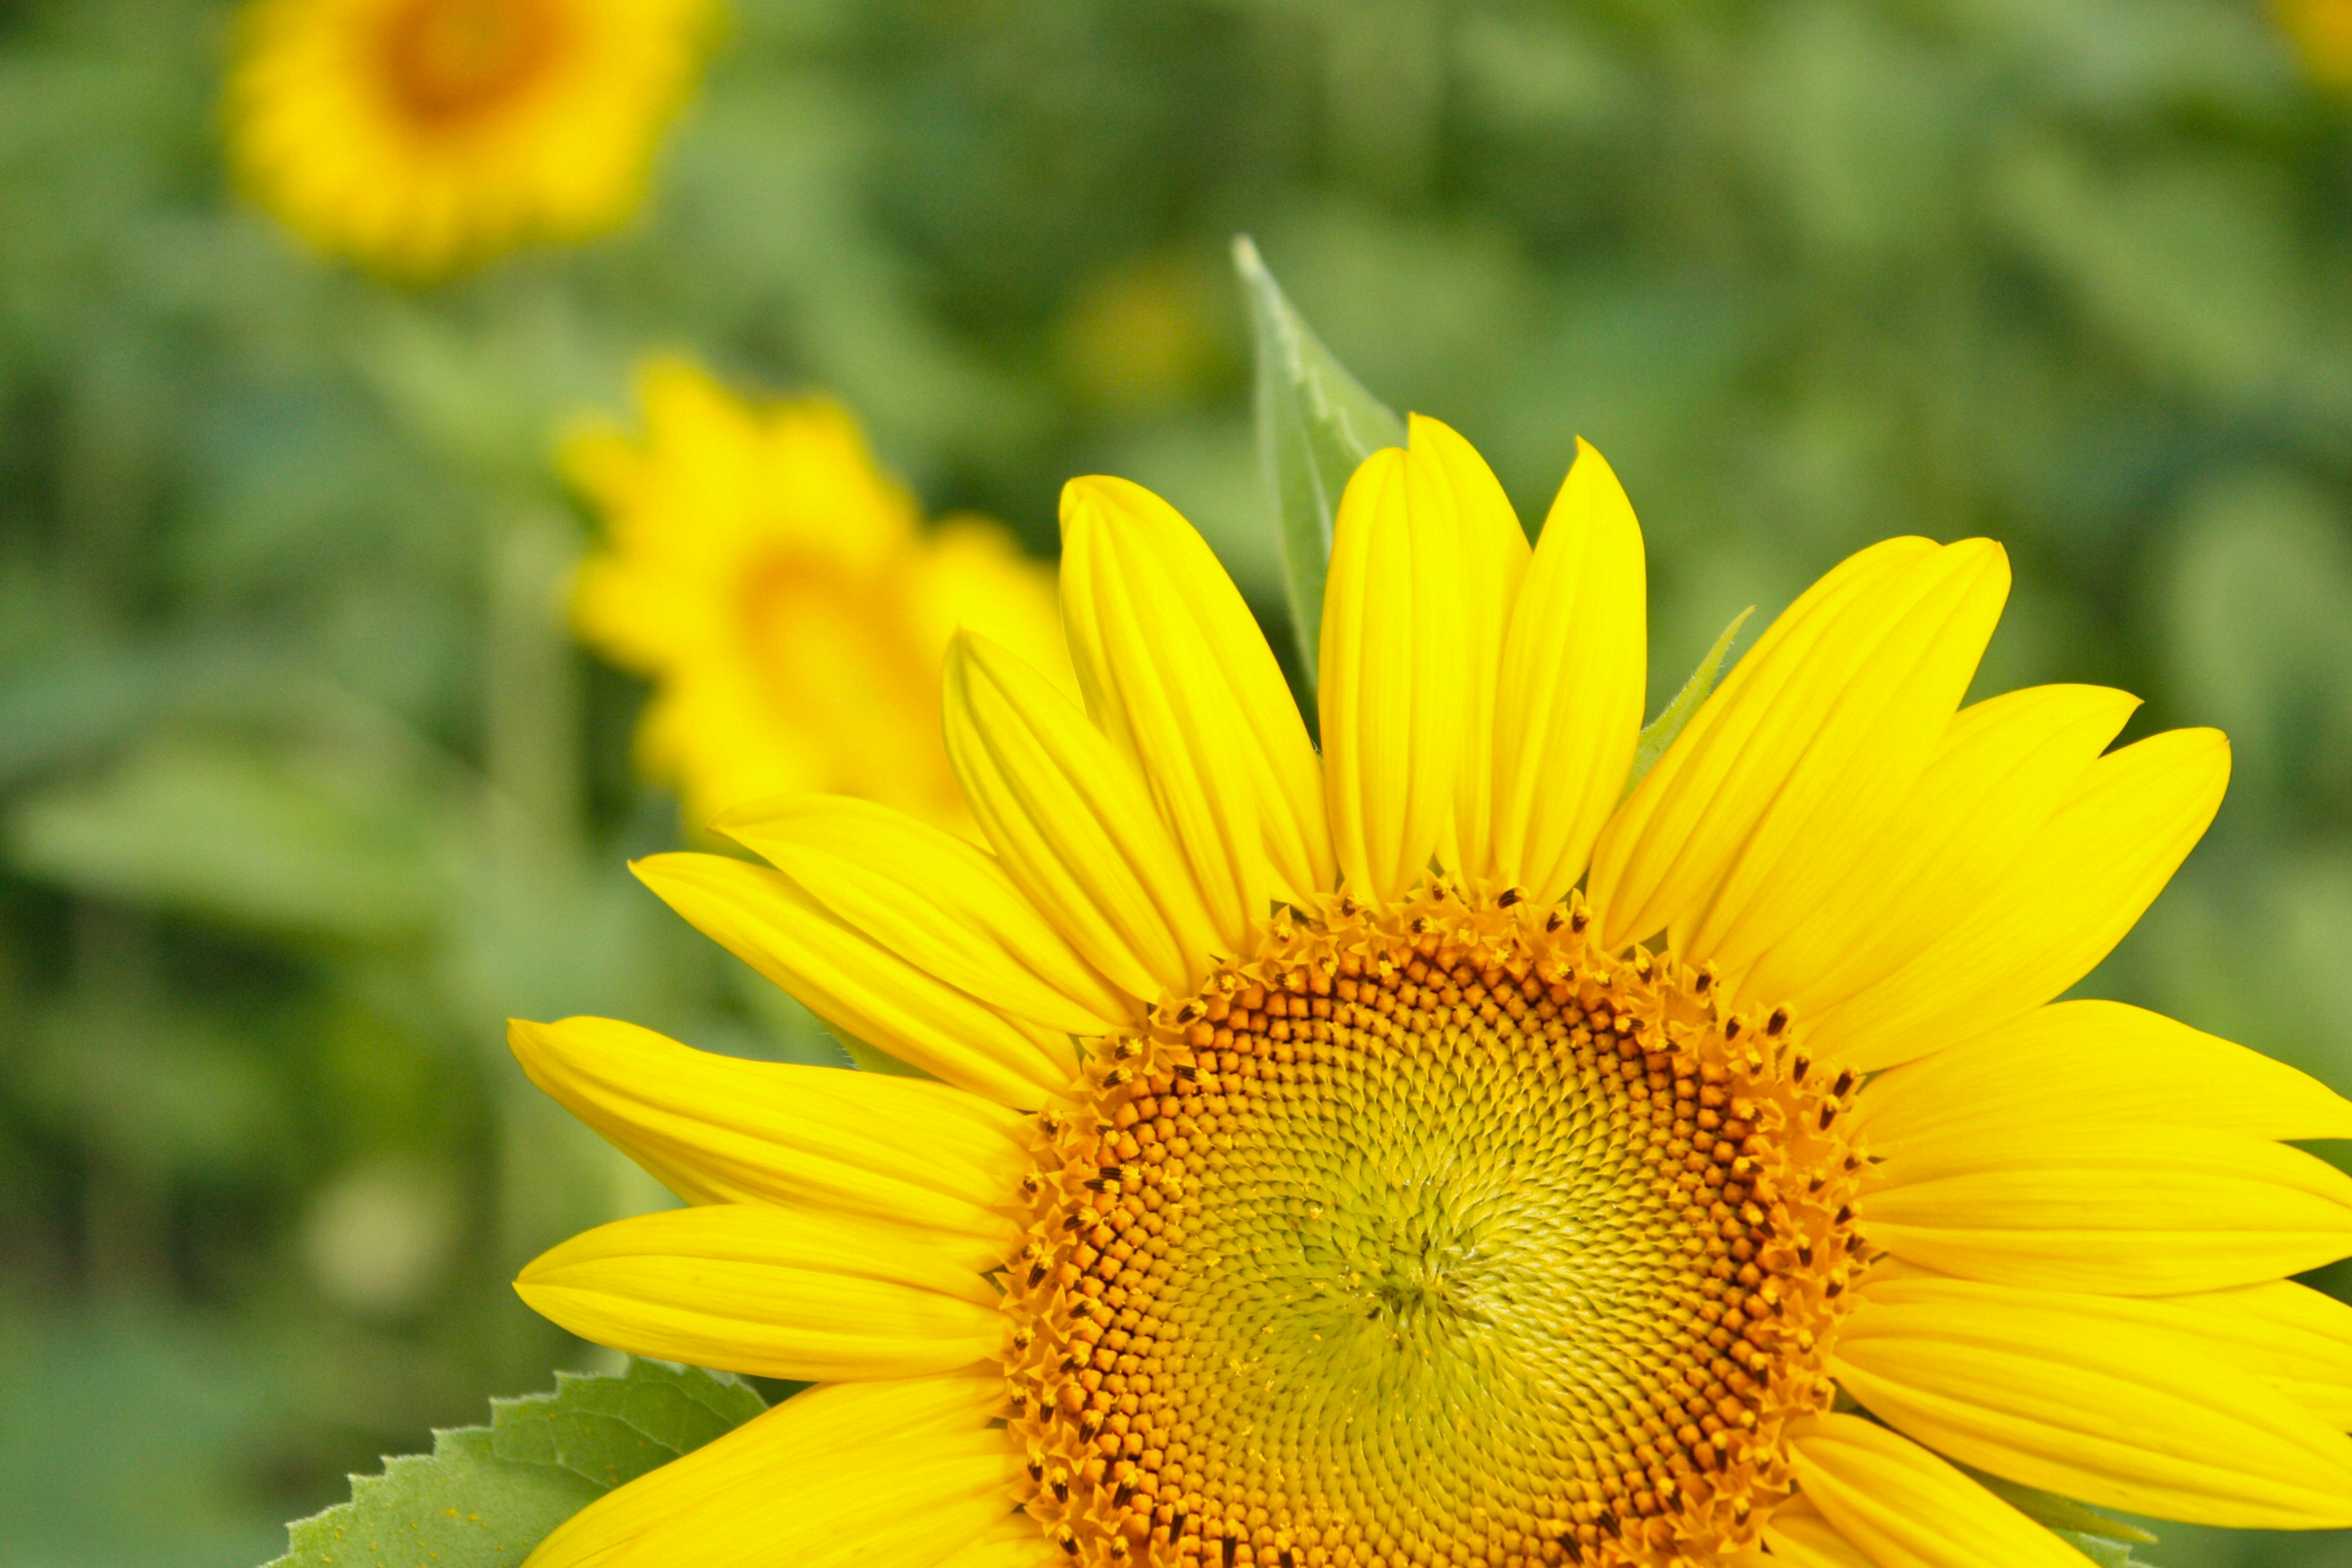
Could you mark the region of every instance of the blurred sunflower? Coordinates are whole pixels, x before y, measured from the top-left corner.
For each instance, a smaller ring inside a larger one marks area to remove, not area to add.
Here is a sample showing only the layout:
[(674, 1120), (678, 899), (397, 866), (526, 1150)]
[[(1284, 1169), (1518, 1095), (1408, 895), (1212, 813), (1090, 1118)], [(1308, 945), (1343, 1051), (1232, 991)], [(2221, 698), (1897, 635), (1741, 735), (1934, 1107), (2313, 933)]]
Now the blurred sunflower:
[(773, 865), (680, 854), (637, 868), (674, 907), (842, 1028), (936, 1076), (930, 1082), (709, 1057), (619, 1022), (516, 1025), (512, 1041), (531, 1076), (694, 1205), (593, 1230), (532, 1263), (518, 1288), (541, 1312), (604, 1344), (821, 1385), (592, 1506), (541, 1544), (531, 1568), (779, 1563), (1013, 1568), (1145, 1563), (1314, 1568), (1409, 1563), (1833, 1568), (2082, 1568), (2084, 1557), (1969, 1472), (2162, 1517), (2242, 1527), (2352, 1524), (2352, 1310), (2281, 1278), (2352, 1252), (2352, 1178), (2275, 1140), (2352, 1135), (2352, 1105), (2288, 1068), (2154, 1015), (2108, 1002), (2053, 1003), (2130, 928), (2211, 818), (2229, 765), (2217, 732), (2174, 731), (2107, 752), (2135, 700), (2088, 686), (2036, 687), (1958, 709), (2009, 586), (1998, 546), (1895, 538), (1849, 558), (1782, 615), (1629, 795), (1644, 686), (1643, 546), (1630, 507), (1597, 454), (1580, 453), (1533, 552), (1486, 466), (1444, 426), (1420, 420), (1355, 475), (1339, 513), (1323, 629), (1320, 758), (1241, 598), (1183, 519), (1135, 486), (1085, 479), (1065, 493), (1062, 588), (1084, 711), (1004, 647), (961, 638), (946, 668), (948, 749), (990, 851), (870, 805), (812, 797), (736, 815), (726, 830)]
[(869, 798), (951, 828), (970, 825), (940, 736), (939, 679), (943, 656), (959, 626), (975, 626), (1043, 664), (1063, 663), (1051, 571), (1024, 557), (1010, 532), (987, 520), (956, 516), (925, 531), (913, 499), (879, 469), (851, 416), (824, 401), (749, 402), (684, 362), (658, 361), (642, 374), (643, 438), (603, 426), (567, 442), (564, 468), (606, 523), (609, 546), (583, 563), (574, 589), (574, 620), (585, 641), (656, 684), (639, 737), (641, 764), (651, 776), (677, 784), (697, 827), (732, 806), (792, 791), (824, 791)]
[(618, 226), (640, 205), (658, 136), (686, 97), (716, 10), (714, 0), (249, 0), (228, 93), (234, 162), (250, 193), (311, 244), (405, 280), (427, 280), (529, 242), (574, 242)]
[(2273, 0), (2275, 15), (2314, 79), (2333, 87), (2352, 86), (2352, 0)]

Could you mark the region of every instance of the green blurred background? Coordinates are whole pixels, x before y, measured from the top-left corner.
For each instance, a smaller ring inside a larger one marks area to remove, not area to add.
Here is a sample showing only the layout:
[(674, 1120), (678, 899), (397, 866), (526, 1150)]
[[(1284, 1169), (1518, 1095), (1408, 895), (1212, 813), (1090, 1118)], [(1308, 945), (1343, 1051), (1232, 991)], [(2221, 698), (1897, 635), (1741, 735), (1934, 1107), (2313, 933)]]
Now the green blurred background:
[[(532, 1319), (504, 1285), (519, 1262), (571, 1230), (657, 1198), (526, 1087), (500, 1044), (505, 1015), (620, 1014), (718, 1050), (821, 1059), (827, 1044), (627, 879), (623, 858), (677, 842), (675, 802), (631, 781), (626, 742), (642, 691), (569, 647), (557, 596), (589, 529), (550, 475), (549, 433), (578, 409), (626, 410), (628, 367), (649, 348), (690, 348), (746, 385), (835, 391), (934, 510), (982, 509), (1048, 552), (1058, 481), (1108, 469), (1159, 486), (1202, 523), (1269, 614), (1276, 601), (1226, 242), (1245, 229), (1334, 349), (1390, 402), (1442, 415), (1483, 446), (1532, 520), (1583, 433), (1614, 462), (1649, 532), (1658, 686), (1674, 683), (1739, 605), (1775, 609), (1842, 553), (1885, 533), (1994, 534), (2012, 551), (2018, 588), (1979, 689), (2058, 679), (2119, 683), (2150, 699), (2137, 727), (2219, 723), (2236, 742), (2236, 781), (2213, 834), (2146, 924), (2085, 988), (2155, 1005), (2352, 1085), (2352, 101), (2319, 84), (2263, 8), (2230, 0), (740, 0), (703, 92), (668, 146), (652, 207), (619, 238), (406, 296), (304, 255), (225, 188), (216, 103), (231, 9), (212, 0), (0, 0), (0, 1562), (13, 1568), (243, 1568), (281, 1550), (280, 1521), (343, 1495), (343, 1475), (596, 1354)], [(2163, 1564), (2352, 1564), (2352, 1539), (2170, 1531)]]

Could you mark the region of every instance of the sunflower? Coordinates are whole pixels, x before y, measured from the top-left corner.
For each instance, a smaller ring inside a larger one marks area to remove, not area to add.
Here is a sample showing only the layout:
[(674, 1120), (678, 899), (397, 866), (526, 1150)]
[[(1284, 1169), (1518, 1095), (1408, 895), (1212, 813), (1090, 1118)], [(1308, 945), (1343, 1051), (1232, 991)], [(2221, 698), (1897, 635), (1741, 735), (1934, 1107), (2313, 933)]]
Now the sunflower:
[(824, 791), (868, 797), (950, 827), (970, 823), (940, 735), (939, 679), (943, 657), (960, 624), (976, 626), (1036, 661), (1063, 665), (1051, 576), (998, 524), (965, 515), (922, 531), (914, 500), (878, 468), (849, 415), (827, 401), (749, 403), (683, 361), (653, 363), (640, 377), (646, 431), (641, 441), (604, 426), (568, 442), (563, 459), (574, 484), (605, 519), (611, 545), (584, 563), (574, 589), (574, 620), (584, 640), (657, 685), (638, 738), (641, 764), (650, 775), (679, 785), (698, 826), (744, 802), (791, 792)]
[(2107, 752), (2135, 700), (2092, 686), (2045, 686), (1958, 707), (2007, 593), (1998, 546), (1895, 538), (1847, 559), (1780, 616), (1628, 795), (1644, 684), (1643, 547), (1629, 505), (1601, 457), (1581, 447), (1533, 552), (1486, 466), (1453, 431), (1424, 418), (1356, 473), (1339, 514), (1321, 637), (1320, 758), (1243, 602), (1185, 521), (1131, 484), (1082, 479), (1064, 497), (1063, 605), (1084, 710), (999, 646), (962, 637), (946, 668), (948, 747), (988, 851), (868, 805), (815, 797), (736, 815), (724, 828), (770, 863), (665, 855), (637, 869), (675, 908), (843, 1029), (927, 1071), (934, 1082), (719, 1058), (608, 1020), (514, 1027), (528, 1072), (689, 1201), (558, 1246), (518, 1282), (530, 1305), (588, 1338), (644, 1353), (817, 1384), (725, 1438), (593, 1504), (541, 1546), (532, 1566), (780, 1563), (1009, 1568), (1141, 1563), (1294, 1568), (1450, 1563), (1849, 1568), (2083, 1568), (2084, 1557), (1983, 1479), (2171, 1519), (2269, 1528), (2352, 1524), (2352, 1310), (2283, 1278), (2352, 1252), (2352, 1179), (2277, 1140), (2352, 1135), (2352, 1106), (2294, 1070), (2153, 1014), (2105, 1001), (2053, 1002), (2129, 928), (2202, 832), (2224, 789), (2228, 751), (2212, 731), (2171, 731)]
[(528, 242), (573, 242), (619, 226), (640, 204), (657, 136), (687, 96), (715, 10), (713, 0), (248, 0), (228, 94), (234, 161), (249, 192), (310, 244), (405, 280), (428, 280)]
[(2310, 77), (2322, 84), (2337, 89), (2352, 85), (2352, 0), (2273, 0), (2273, 14), (2298, 53)]

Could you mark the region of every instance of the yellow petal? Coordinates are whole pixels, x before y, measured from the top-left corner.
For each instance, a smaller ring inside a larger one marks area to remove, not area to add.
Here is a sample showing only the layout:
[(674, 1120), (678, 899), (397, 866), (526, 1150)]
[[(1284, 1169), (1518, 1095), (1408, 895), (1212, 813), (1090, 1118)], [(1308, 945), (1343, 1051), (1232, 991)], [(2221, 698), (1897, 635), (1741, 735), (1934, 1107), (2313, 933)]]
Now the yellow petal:
[(1136, 1005), (1086, 963), (1022, 894), (993, 857), (968, 841), (887, 806), (841, 796), (803, 795), (740, 808), (722, 816), (713, 826), (776, 866), (840, 919), (882, 946), (992, 1007), (1067, 1034), (1096, 1037), (1135, 1022)]
[(1744, 1000), (1759, 1011), (1784, 1005), (1806, 1019), (1912, 961), (1990, 895), (2129, 716), (2138, 700), (2124, 692), (2087, 686), (2044, 686), (2011, 693), (1971, 705), (1954, 716), (1925, 773), (1841, 886), (1804, 912), (1743, 979)]
[(637, 877), (688, 921), (803, 1002), (820, 1017), (855, 1037), (954, 1085), (1009, 1106), (1032, 1110), (1065, 1090), (1070, 1080), (1067, 1067), (1001, 1014), (880, 946), (840, 921), (781, 872), (720, 856), (680, 853), (653, 856), (631, 865)]
[(1256, 738), (1234, 722), (1237, 706), (1176, 584), (1161, 572), (1101, 482), (1075, 481), (1063, 491), (1062, 605), (1071, 651), (1090, 717), (1135, 760), (1162, 822), (1181, 849), (1220, 937), (1229, 951), (1239, 952), (1270, 908), (1272, 869), (1264, 852), (1257, 782), (1248, 756)]
[(2227, 1289), (2296, 1273), (2352, 1253), (2352, 1178), (2300, 1150), (2233, 1132), (2148, 1124), (2119, 1128), (2089, 1122), (2055, 1136), (2047, 1125), (1963, 1128), (1956, 1132), (1906, 1139), (1873, 1170), (1870, 1187), (1853, 1205), (1867, 1242), (1910, 1262), (1964, 1278), (2060, 1290), (2155, 1296)]
[(1001, 1349), (1004, 1324), (993, 1286), (916, 1233), (873, 1220), (761, 1205), (720, 1205), (673, 1210), (615, 1222), (578, 1236), (542, 1255), (523, 1270), (515, 1288), (531, 1308), (583, 1338), (634, 1353), (738, 1372), (804, 1381), (907, 1378), (967, 1367)]
[(1039, 1523), (1026, 1514), (1017, 1514), (938, 1564), (938, 1568), (1065, 1568), (1069, 1560), (1045, 1532)]
[(2189, 1333), (2116, 1312), (2075, 1310), (2068, 1298), (2034, 1290), (1972, 1289), (1964, 1283), (1916, 1278), (1873, 1283), (1838, 1335), (1831, 1369), (1851, 1394), (1901, 1431), (1962, 1462), (2008, 1479), (2095, 1504), (2185, 1521), (2244, 1528), (2324, 1528), (2352, 1524), (2352, 1440), (2254, 1377), (2212, 1355)]
[(1439, 463), (1426, 455), (1389, 448), (1371, 455), (1350, 479), (1337, 514), (1321, 630), (1319, 699), (1330, 821), (1339, 870), (1349, 891), (1375, 901), (1399, 900), (1422, 879), (1452, 820), (1456, 773), (1470, 704), (1456, 506)]
[(2184, 1330), (2199, 1337), (2214, 1353), (2258, 1377), (2337, 1430), (2352, 1430), (2352, 1305), (2294, 1281), (2278, 1280), (2237, 1290), (2163, 1299), (2140, 1304), (2178, 1316)]
[(1551, 507), (1516, 604), (1501, 651), (1495, 718), (1494, 816), (1492, 863), (1477, 869), (1525, 889), (1546, 905), (1563, 897), (1582, 873), (1595, 837), (1618, 803), (1641, 728), (1646, 680), (1645, 570), (1642, 536), (1622, 489), (1601, 455), (1580, 440), (1577, 458)]
[(691, 1204), (761, 1201), (806, 1204), (927, 1228), (955, 1237), (969, 1266), (980, 1269), (1017, 1244), (1018, 1228), (1005, 1211), (1028, 1163), (1029, 1120), (980, 1097), (939, 1083), (822, 1068), (745, 1060), (697, 1051), (632, 1024), (580, 1016), (554, 1024), (510, 1023), (509, 1045), (532, 1081)]
[(2083, 1555), (1949, 1464), (1908, 1439), (1856, 1415), (1826, 1413), (1790, 1424), (1791, 1460), (1800, 1489), (1839, 1534), (1877, 1568), (2082, 1568)]
[(1161, 662), (1181, 665), (1194, 681), (1215, 685), (1229, 704), (1227, 742), (1236, 747), (1252, 778), (1263, 847), (1280, 891), (1295, 899), (1331, 889), (1337, 879), (1325, 805), (1322, 766), (1274, 655), (1243, 597), (1198, 531), (1157, 495), (1122, 479), (1091, 476), (1072, 481), (1064, 493), (1065, 515), (1081, 507), (1093, 510), (1105, 525), (1104, 539), (1116, 545), (1129, 582), (1146, 576), (1182, 610), (1187, 623), (1163, 622), (1158, 628), (1190, 650), (1181, 657), (1163, 653)]
[(1888, 1258), (1873, 1267), (1869, 1289), (1874, 1300), (1906, 1300), (1897, 1286), (1923, 1279), (1944, 1298), (1978, 1301), (1994, 1310), (2017, 1300), (2058, 1307), (2079, 1318), (2109, 1320), (2178, 1334), (2193, 1342), (2202, 1352), (2257, 1379), (2339, 1431), (2352, 1426), (2352, 1306), (2305, 1286), (2282, 1279), (2232, 1289), (2160, 1297), (2128, 1297), (2043, 1291), (1955, 1279)]
[(1597, 844), (1589, 888), (1613, 948), (1671, 927), (1688, 957), (1705, 959), (1730, 937), (1740, 952), (1761, 947), (1764, 938), (1738, 929), (1761, 895), (1783, 922), (1801, 907), (1791, 889), (1769, 898), (1781, 881), (1811, 886), (1843, 870), (1856, 848), (1916, 780), (1963, 690), (2007, 583), (1998, 548), (1979, 541), (1944, 549), (1916, 540), (1892, 540), (1849, 558), (1776, 620), (1618, 811)]
[(945, 717), (949, 753), (967, 799), (1013, 879), (1082, 954), (1116, 984), (1148, 1001), (1192, 987), (1222, 946), (1178, 846), (1162, 825), (1134, 764), (1091, 725), (1078, 709), (1038, 674), (1001, 647), (966, 633), (950, 647), (946, 667)]
[(1761, 1537), (1770, 1554), (1768, 1562), (1782, 1564), (1786, 1568), (1879, 1568), (1834, 1528), (1804, 1494), (1799, 1494), (1773, 1510)]
[(1891, 1154), (1906, 1141), (2032, 1122), (2070, 1127), (2092, 1121), (2169, 1123), (2285, 1140), (2352, 1138), (2352, 1103), (2294, 1068), (2152, 1012), (2110, 1001), (2081, 1000), (2046, 1005), (1993, 1031), (1873, 1078), (1853, 1109), (1852, 1125), (1866, 1136), (1874, 1153)]
[[(822, 1386), (798, 1394), (752, 1421), (608, 1494), (563, 1523), (533, 1552), (525, 1568), (766, 1568), (777, 1562), (852, 1562), (859, 1552), (896, 1568), (925, 1568), (971, 1541), (990, 1536), (1011, 1509), (1010, 1447), (986, 1423), (1003, 1404), (1003, 1379), (993, 1371), (984, 1374)], [(902, 1526), (917, 1521), (938, 1528), (908, 1540)]]
[(2230, 766), (2227, 742), (2217, 731), (2192, 730), (2164, 732), (2098, 759), (1990, 894), (1902, 969), (1812, 1017), (1811, 1039), (1843, 1062), (1865, 1071), (1897, 1065), (2016, 1018), (2062, 992), (2090, 971), (2136, 922), (2203, 832), (2221, 799)]
[(1462, 630), (1468, 674), (1450, 844), (1441, 856), (1447, 865), (1475, 877), (1493, 876), (1496, 689), (1505, 637), (1531, 554), (1524, 530), (1491, 468), (1467, 440), (1436, 419), (1414, 414), (1409, 419), (1409, 449), (1415, 458), (1433, 464), (1452, 496), (1459, 531), (1458, 577), (1462, 594)]

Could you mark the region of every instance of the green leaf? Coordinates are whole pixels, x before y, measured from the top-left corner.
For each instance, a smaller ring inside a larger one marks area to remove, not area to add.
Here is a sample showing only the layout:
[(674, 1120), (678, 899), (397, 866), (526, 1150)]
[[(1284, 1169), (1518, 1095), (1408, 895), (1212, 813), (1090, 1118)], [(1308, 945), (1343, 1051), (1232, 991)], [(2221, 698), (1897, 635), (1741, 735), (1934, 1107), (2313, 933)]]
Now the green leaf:
[(2100, 1568), (2157, 1568), (2147, 1560), (2136, 1555), (2131, 1543), (2093, 1533), (2055, 1529), (2054, 1533), (2082, 1552)]
[(1375, 450), (1405, 443), (1407, 430), (1396, 414), (1373, 397), (1332, 355), (1283, 294), (1247, 235), (1234, 240), (1234, 260), (1250, 315), (1255, 363), (1255, 410), (1261, 460), (1275, 506), (1284, 580), (1307, 699), (1313, 697), (1317, 679), (1323, 595), (1338, 502), (1354, 469)]
[(559, 1374), (554, 1393), (492, 1403), (493, 1425), (436, 1431), (433, 1454), (391, 1458), (381, 1477), (353, 1477), (352, 1500), (289, 1526), (289, 1552), (268, 1568), (514, 1568), (556, 1527), (600, 1496), (745, 1422), (766, 1408), (758, 1393), (723, 1374), (633, 1359), (619, 1375)]
[(2133, 1546), (2156, 1543), (2158, 1538), (2147, 1531), (2102, 1513), (2073, 1499), (2011, 1481), (1964, 1466), (1965, 1473), (2021, 1512), (2053, 1531), (2102, 1568), (2155, 1568), (2134, 1554)]
[(352, 1500), (289, 1527), (289, 1551), (269, 1568), (509, 1568), (562, 1522), (606, 1490), (560, 1468), (503, 1460), (496, 1456), (490, 1429), (469, 1427), (436, 1432), (433, 1455), (393, 1458), (382, 1476), (353, 1478)]
[(703, 1370), (634, 1359), (621, 1377), (559, 1373), (554, 1393), (492, 1401), (492, 1432), (496, 1455), (503, 1460), (558, 1467), (609, 1490), (702, 1445), (757, 1415), (766, 1407), (760, 1395), (747, 1385)]
[(1685, 728), (1716, 686), (1724, 662), (1738, 632), (1756, 609), (1751, 605), (1738, 614), (1723, 631), (1684, 685), (1657, 718), (1642, 731), (1623, 792), (1629, 795)]

